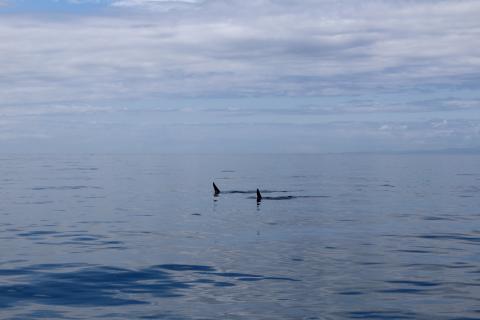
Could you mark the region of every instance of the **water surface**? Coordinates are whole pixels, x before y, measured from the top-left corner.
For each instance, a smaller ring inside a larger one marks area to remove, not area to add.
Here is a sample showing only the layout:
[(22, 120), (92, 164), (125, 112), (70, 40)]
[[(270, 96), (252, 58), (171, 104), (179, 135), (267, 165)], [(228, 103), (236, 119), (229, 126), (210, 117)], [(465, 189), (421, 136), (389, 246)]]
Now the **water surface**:
[[(479, 319), (480, 313), (480, 156), (402, 155), (262, 155), (228, 156), (202, 155), (1, 155), (0, 163), (0, 318), (7, 319)], [(264, 199), (258, 206), (253, 193), (257, 187), (264, 191)], [(214, 199), (211, 184), (213, 179), (224, 192)]]

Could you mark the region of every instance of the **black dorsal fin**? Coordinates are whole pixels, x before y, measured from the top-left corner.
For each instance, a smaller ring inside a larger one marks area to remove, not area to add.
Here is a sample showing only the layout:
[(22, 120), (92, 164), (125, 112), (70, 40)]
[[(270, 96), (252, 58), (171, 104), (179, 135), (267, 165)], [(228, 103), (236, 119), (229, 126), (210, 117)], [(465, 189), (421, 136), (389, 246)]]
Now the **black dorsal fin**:
[(216, 196), (220, 194), (220, 190), (213, 181), (214, 195)]
[(256, 194), (257, 198), (257, 202), (260, 202), (262, 200), (262, 196), (258, 188), (257, 187)]

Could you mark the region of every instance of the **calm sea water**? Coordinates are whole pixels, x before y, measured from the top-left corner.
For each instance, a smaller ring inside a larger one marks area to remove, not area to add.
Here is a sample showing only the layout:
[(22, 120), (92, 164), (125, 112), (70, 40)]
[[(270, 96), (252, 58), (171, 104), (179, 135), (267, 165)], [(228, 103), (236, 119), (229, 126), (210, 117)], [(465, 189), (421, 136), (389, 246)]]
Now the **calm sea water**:
[[(36, 156), (2, 155), (0, 161), (0, 319), (378, 319), (480, 319), (480, 156), (277, 155), (217, 156), (130, 155)], [(267, 198), (258, 205), (252, 193), (258, 186)], [(217, 199), (212, 196), (212, 180), (224, 191)]]

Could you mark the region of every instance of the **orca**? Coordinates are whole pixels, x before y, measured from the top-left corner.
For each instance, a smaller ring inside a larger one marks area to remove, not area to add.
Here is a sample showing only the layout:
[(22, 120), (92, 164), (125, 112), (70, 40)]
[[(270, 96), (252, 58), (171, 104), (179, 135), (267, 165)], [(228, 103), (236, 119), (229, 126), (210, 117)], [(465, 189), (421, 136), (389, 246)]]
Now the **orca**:
[[(263, 200), (288, 200), (300, 198), (329, 198), (329, 196), (296, 196), (292, 195), (278, 196), (269, 196), (263, 197), (259, 189), (257, 187), (256, 191), (252, 190), (244, 190), (246, 191), (238, 190), (233, 190), (221, 191), (213, 181), (214, 197), (219, 197), (220, 193), (227, 194), (256, 194), (256, 199), (258, 204)], [(271, 193), (284, 193), (290, 191), (279, 190), (281, 191), (269, 190), (263, 190), (263, 192), (268, 194)], [(253, 196), (247, 198), (251, 199), (254, 198)]]
[(218, 196), (219, 195), (221, 191), (220, 190), (213, 181), (214, 196)]
[[(257, 204), (258, 204), (263, 200), (288, 200), (300, 198), (329, 198), (329, 196), (296, 196), (292, 195), (278, 196), (269, 196), (263, 197), (258, 188), (257, 188), (256, 192), (256, 196)], [(282, 192), (284, 191), (280, 191), (278, 192)], [(271, 191), (266, 191), (269, 192)], [(249, 197), (252, 198), (254, 197)]]

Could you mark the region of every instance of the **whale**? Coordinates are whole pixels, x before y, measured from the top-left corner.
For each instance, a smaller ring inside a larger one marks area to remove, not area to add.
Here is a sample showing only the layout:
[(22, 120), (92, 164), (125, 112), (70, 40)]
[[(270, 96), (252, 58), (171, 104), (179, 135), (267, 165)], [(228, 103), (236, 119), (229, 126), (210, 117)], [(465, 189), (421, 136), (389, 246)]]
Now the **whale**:
[[(213, 187), (214, 195), (219, 195), (220, 193), (225, 194), (257, 194), (257, 190), (253, 189), (254, 190), (220, 190), (216, 184), (217, 183), (213, 182)], [(291, 191), (281, 190), (262, 190), (262, 193), (270, 194), (275, 193), (287, 193)]]
[(261, 202), (262, 198), (262, 196), (258, 188), (257, 187), (256, 193), (256, 197), (257, 203)]
[[(258, 204), (263, 200), (288, 200), (300, 198), (329, 198), (329, 196), (322, 195), (318, 196), (302, 195), (295, 195), (275, 196), (267, 196), (263, 197), (259, 189), (257, 187), (256, 194), (256, 199)], [(249, 198), (253, 198), (255, 197), (251, 197)]]
[(221, 191), (220, 190), (216, 185), (215, 182), (213, 182), (214, 196), (218, 196), (219, 195)]
[[(214, 181), (212, 184), (213, 185), (214, 197), (219, 197), (220, 193), (225, 194), (255, 194), (256, 196), (247, 197), (250, 199), (256, 199), (258, 204), (263, 200), (288, 200), (300, 198), (329, 198), (329, 196), (322, 195), (318, 196), (302, 195), (294, 195), (272, 196), (263, 196), (258, 187), (256, 190), (233, 190), (221, 191), (215, 183)], [(267, 194), (284, 193), (290, 192), (292, 191), (280, 190), (263, 190), (262, 192)]]

